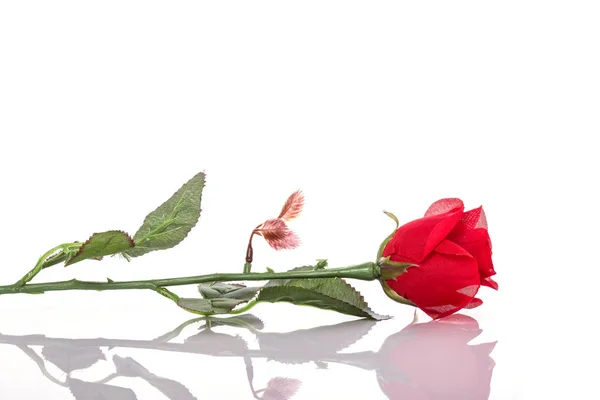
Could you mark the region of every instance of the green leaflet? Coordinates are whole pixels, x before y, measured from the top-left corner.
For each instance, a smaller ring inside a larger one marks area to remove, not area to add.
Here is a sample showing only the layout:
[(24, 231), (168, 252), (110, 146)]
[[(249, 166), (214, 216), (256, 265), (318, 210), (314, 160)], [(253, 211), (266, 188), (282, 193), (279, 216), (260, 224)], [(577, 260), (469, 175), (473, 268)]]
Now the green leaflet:
[[(256, 301), (271, 302), (288, 302), (298, 305), (306, 305), (339, 312), (345, 314), (377, 320), (386, 319), (390, 317), (375, 314), (369, 307), (360, 293), (341, 278), (320, 278), (318, 279), (295, 279), (275, 280), (269, 281), (260, 291)], [(321, 262), (316, 267), (310, 266), (300, 267), (293, 270), (306, 270), (324, 268)]]
[(165, 202), (155, 210), (146, 216), (143, 224), (134, 235), (135, 247), (124, 253), (131, 257), (137, 257), (152, 251), (172, 248), (182, 241), (196, 224), (199, 218), (201, 210), (200, 206), (202, 193), (205, 183), (205, 173), (198, 173), (186, 183)]
[(65, 261), (65, 266), (79, 262), (83, 260), (92, 258), (96, 259), (100, 259), (104, 256), (119, 253), (134, 247), (134, 243), (130, 236), (124, 232), (120, 231), (106, 231), (108, 232), (94, 233), (79, 249), (71, 258)]
[(199, 284), (198, 289), (203, 298), (182, 298), (176, 303), (181, 307), (192, 312), (205, 315), (222, 314), (230, 313), (235, 307), (241, 304), (246, 303), (252, 299), (260, 289), (260, 287), (247, 287), (242, 284), (232, 284), (219, 282), (212, 284)]
[(199, 284), (198, 289), (201, 295), (206, 299), (226, 298), (250, 301), (260, 289), (260, 287), (247, 287), (242, 284), (231, 284), (219, 282), (212, 285), (206, 284)]
[(206, 298), (181, 298), (176, 302), (180, 307), (188, 311), (203, 315), (226, 314), (230, 312), (238, 305), (247, 302), (246, 300), (227, 298), (206, 299)]

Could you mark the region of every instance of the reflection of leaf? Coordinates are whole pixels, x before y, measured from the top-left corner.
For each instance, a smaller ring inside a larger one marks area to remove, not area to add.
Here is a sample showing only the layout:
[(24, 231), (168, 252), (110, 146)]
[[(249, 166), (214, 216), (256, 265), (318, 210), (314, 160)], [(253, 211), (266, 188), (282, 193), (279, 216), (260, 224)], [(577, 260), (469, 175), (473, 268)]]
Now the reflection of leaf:
[(248, 346), (245, 340), (238, 336), (233, 336), (214, 332), (210, 330), (205, 330), (197, 334), (189, 337), (184, 342), (185, 345), (190, 347), (194, 352), (208, 355), (219, 356), (233, 356), (231, 355), (242, 356), (248, 352)]
[(125, 253), (132, 257), (137, 257), (152, 251), (171, 248), (180, 243), (197, 223), (201, 210), (201, 197), (205, 182), (205, 173), (198, 173), (186, 183), (170, 198), (155, 210), (146, 216), (143, 224), (135, 234), (134, 238), (136, 246)]
[(69, 373), (75, 370), (88, 368), (101, 360), (105, 360), (104, 354), (100, 348), (96, 346), (82, 346), (82, 347), (65, 344), (66, 345), (60, 345), (44, 346), (41, 353), (45, 359), (58, 367), (64, 372)]
[(264, 391), (261, 397), (262, 400), (287, 400), (291, 398), (298, 390), (301, 384), (299, 380), (288, 378), (281, 377), (277, 377), (270, 380), (267, 387)]
[(225, 318), (210, 318), (210, 325), (213, 327), (221, 325), (236, 327), (251, 328), (255, 330), (261, 330), (264, 328), (264, 324), (262, 320), (255, 316), (251, 314), (244, 314), (242, 315)]
[(157, 376), (149, 371), (135, 360), (129, 357), (125, 357), (123, 358), (116, 355), (112, 357), (118, 374), (122, 376), (133, 377), (138, 377), (143, 379), (160, 391), (168, 398), (174, 400), (196, 400), (196, 397), (192, 395), (188, 388), (179, 382), (169, 379)]
[(65, 262), (65, 266), (73, 264), (91, 258), (100, 259), (104, 256), (120, 253), (130, 248), (134, 247), (134, 243), (131, 237), (123, 231), (108, 231), (107, 232), (95, 233), (82, 245), (74, 256)]
[[(341, 278), (316, 278), (314, 279), (286, 279), (269, 281), (261, 290), (257, 298), (258, 301), (271, 302), (289, 302), (298, 305), (306, 305), (339, 312), (345, 314), (379, 320), (389, 318), (377, 314), (372, 311), (360, 293)], [(292, 271), (311, 270), (316, 268), (312, 266), (306, 266), (293, 269)]]
[(258, 333), (258, 339), (260, 348), (268, 358), (285, 363), (301, 363), (326, 359), (333, 356), (356, 342), (366, 335), (377, 322), (372, 320), (359, 320), (345, 322), (331, 326), (324, 326), (285, 333)]
[(85, 382), (77, 379), (69, 379), (68, 382), (70, 390), (76, 400), (137, 400), (135, 393), (130, 389), (106, 384)]
[(248, 301), (252, 299), (260, 289), (259, 287), (247, 287), (242, 284), (232, 284), (219, 282), (212, 285), (206, 284), (199, 284), (198, 289), (200, 293), (205, 299), (224, 298), (230, 298)]

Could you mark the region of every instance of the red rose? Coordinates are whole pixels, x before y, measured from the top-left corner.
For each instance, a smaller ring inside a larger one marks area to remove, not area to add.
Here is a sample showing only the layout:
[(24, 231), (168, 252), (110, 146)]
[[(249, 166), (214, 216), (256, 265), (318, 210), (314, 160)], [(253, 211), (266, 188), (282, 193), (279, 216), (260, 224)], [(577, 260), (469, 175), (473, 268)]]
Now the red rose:
[(494, 362), (490, 355), (495, 346), (496, 342), (472, 345), (468, 343), (481, 334), (477, 321), (464, 315), (457, 314), (450, 317), (435, 321), (410, 325), (387, 339), (378, 353), (381, 357), (377, 371), (377, 376), (380, 387), (389, 399), (458, 400), (484, 400), (489, 398)]
[(395, 278), (384, 282), (398, 295), (408, 300), (435, 319), (450, 315), (464, 308), (473, 308), (482, 304), (481, 300), (474, 297), (482, 285), (497, 289), (499, 285), (490, 278), (495, 274), (491, 257), (492, 253), (485, 215), (482, 207), (465, 212), (463, 203), (460, 199), (448, 198), (433, 203), (422, 218), (410, 222), (398, 228), (383, 250), (382, 257), (388, 257), (392, 261), (417, 264)]

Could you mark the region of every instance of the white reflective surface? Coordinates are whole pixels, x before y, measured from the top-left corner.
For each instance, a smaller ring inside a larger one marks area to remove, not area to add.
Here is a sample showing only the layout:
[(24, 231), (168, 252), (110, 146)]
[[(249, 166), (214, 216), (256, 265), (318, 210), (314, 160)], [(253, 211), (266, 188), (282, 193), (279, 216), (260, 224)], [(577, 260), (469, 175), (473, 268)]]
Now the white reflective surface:
[[(222, 398), (300, 399), (357, 396), (364, 398), (409, 398), (488, 399), (495, 366), (493, 354), (497, 341), (489, 341), (475, 319), (460, 314), (437, 322), (417, 322), (353, 320), (314, 326), (308, 321), (290, 321), (291, 326), (306, 325), (299, 329), (269, 330), (269, 321), (276, 319), (276, 315), (267, 313), (262, 320), (251, 314), (220, 319), (195, 318), (165, 329), (160, 336), (156, 334), (161, 323), (145, 321), (132, 327), (133, 318), (115, 314), (111, 320), (113, 328), (99, 330), (113, 335), (82, 337), (73, 333), (89, 330), (83, 327), (67, 330), (63, 328), (43, 329), (26, 334), (1, 333), (0, 338), (2, 360), (11, 360), (10, 367), (3, 365), (3, 394), (17, 393), (24, 398), (43, 398), (110, 399), (117, 400), (162, 398), (179, 399)], [(512, 389), (505, 387), (495, 391), (496, 398)]]
[[(145, 217), (199, 170), (208, 173), (200, 221), (185, 241), (172, 250), (155, 252), (129, 262), (111, 257), (43, 271), (34, 281), (147, 279), (242, 271), (248, 235), (258, 223), (277, 215), (285, 198), (298, 188), (306, 192), (306, 208), (293, 227), (303, 242), (296, 251), (275, 252), (256, 240), (254, 270), (285, 270), (327, 257), (332, 268), (370, 261), (394, 225), (380, 211), (393, 211), (403, 223), (421, 216), (432, 202), (444, 197), (460, 197), (468, 208), (485, 206), (500, 291), (480, 289), (483, 306), (463, 313), (474, 320), (432, 322), (422, 313), (413, 325), (413, 309), (391, 302), (375, 282), (353, 282), (376, 312), (394, 317), (382, 322), (359, 321), (330, 312), (282, 304), (261, 304), (251, 311), (259, 320), (230, 324), (191, 323), (179, 332), (168, 334), (192, 316), (163, 298), (147, 291), (0, 295), (0, 398), (19, 399), (335, 399), (597, 399), (598, 331), (595, 320), (597, 310), (599, 198), (597, 187), (600, 77), (598, 2), (503, 1), (355, 2), (351, 1), (161, 2), (118, 0), (99, 3), (72, 1), (3, 1), (0, 10), (0, 285), (17, 281), (48, 248), (114, 228), (134, 233)], [(182, 296), (198, 295), (194, 287), (173, 289)]]

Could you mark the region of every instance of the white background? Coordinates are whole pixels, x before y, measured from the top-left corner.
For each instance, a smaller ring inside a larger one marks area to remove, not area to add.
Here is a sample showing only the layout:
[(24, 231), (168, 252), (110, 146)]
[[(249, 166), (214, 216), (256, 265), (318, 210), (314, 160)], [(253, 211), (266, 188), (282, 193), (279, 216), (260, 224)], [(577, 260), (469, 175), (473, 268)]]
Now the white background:
[[(442, 197), (461, 197), (469, 209), (483, 204), (488, 216), (499, 291), (482, 288), (483, 307), (463, 312), (477, 319), (483, 331), (477, 342), (497, 341), (490, 399), (597, 398), (598, 331), (596, 327), (598, 263), (598, 136), (600, 99), (599, 8), (595, 1), (409, 2), (306, 1), (300, 2), (4, 1), (0, 3), (0, 206), (1, 282), (9, 284), (21, 277), (45, 250), (64, 242), (86, 239), (93, 232), (119, 228), (134, 233), (145, 216), (199, 170), (208, 173), (200, 222), (183, 243), (172, 250), (151, 253), (130, 263), (114, 258), (44, 271), (35, 281), (71, 279), (139, 279), (241, 271), (250, 229), (278, 212), (288, 194), (302, 188), (308, 203), (294, 228), (303, 239), (300, 249), (276, 253), (257, 240), (254, 268), (282, 270), (326, 257), (334, 267), (373, 260), (379, 244), (394, 226), (380, 211), (393, 211), (403, 223), (421, 216), (430, 203)], [(14, 335), (42, 334), (53, 337), (151, 339), (168, 331), (191, 316), (155, 294), (143, 292), (53, 293), (38, 296), (14, 295), (0, 297), (0, 333)], [(198, 398), (250, 398), (242, 360), (135, 350), (110, 353), (133, 356), (155, 374), (182, 382)], [(303, 381), (294, 399), (337, 398), (384, 398), (373, 373), (345, 366), (318, 371), (315, 365), (290, 366), (266, 361), (255, 366), (256, 387), (264, 387), (271, 376), (285, 375)], [(71, 399), (69, 391), (44, 378), (35, 364), (14, 346), (0, 344), (0, 398)], [(385, 338), (412, 321), (412, 309), (389, 301), (375, 282), (356, 282), (374, 310), (395, 317), (378, 325), (352, 349), (377, 350)], [(283, 332), (349, 320), (332, 312), (267, 304), (254, 309), (268, 331)], [(113, 384), (134, 388), (139, 399), (158, 399), (161, 394), (143, 382), (124, 379)], [(192, 286), (177, 293), (195, 293)]]

